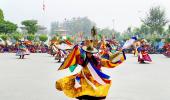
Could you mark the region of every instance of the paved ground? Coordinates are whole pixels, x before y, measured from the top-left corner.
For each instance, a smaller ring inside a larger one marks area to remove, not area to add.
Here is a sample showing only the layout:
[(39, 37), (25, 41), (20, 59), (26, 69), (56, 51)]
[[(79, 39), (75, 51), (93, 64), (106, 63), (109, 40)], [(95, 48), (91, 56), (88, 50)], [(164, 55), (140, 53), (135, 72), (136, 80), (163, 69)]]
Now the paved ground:
[[(65, 95), (61, 92), (56, 91), (55, 86), (55, 81), (60, 78), (64, 77), (66, 75), (72, 74), (68, 72), (68, 70), (57, 72), (57, 69), (59, 65), (55, 62), (53, 57), (52, 57), (47, 54), (32, 54), (28, 56), (23, 60), (18, 59), (14, 54), (10, 54), (4, 53), (6, 54), (0, 54), (0, 100), (70, 100), (69, 98), (65, 97)], [(170, 100), (170, 60), (162, 55), (151, 55), (152, 59), (153, 59), (153, 63), (149, 64), (137, 64), (137, 58), (132, 56), (128, 54), (127, 61), (118, 67), (114, 69), (104, 69), (104, 73), (105, 72), (112, 76), (113, 83), (108, 96), (106, 100)]]

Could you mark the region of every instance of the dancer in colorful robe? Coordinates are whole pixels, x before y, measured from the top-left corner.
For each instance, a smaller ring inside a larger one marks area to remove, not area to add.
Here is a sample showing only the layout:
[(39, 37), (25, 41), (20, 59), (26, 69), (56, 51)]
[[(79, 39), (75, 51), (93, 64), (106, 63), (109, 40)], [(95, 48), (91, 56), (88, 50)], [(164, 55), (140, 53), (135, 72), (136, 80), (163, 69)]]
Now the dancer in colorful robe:
[[(56, 81), (56, 88), (59, 90), (64, 92), (66, 96), (70, 97), (71, 98), (76, 98), (80, 100), (96, 100), (105, 99), (108, 93), (111, 83), (110, 76), (102, 72), (101, 67), (114, 68), (121, 64), (125, 59), (125, 57), (124, 52), (120, 50), (114, 58), (113, 56), (111, 60), (103, 59), (102, 59), (97, 56), (94, 56), (94, 54), (98, 53), (98, 50), (97, 49), (93, 47), (93, 43), (90, 43), (90, 44), (81, 48), (77, 45), (74, 48), (62, 64), (59, 69), (60, 70), (66, 69), (69, 68), (72, 73), (79, 64), (82, 68), (81, 72), (77, 73), (77, 74), (66, 77)], [(116, 57), (119, 56), (119, 58), (117, 61), (113, 62), (111, 61)]]
[(147, 63), (145, 61), (149, 62), (153, 62), (152, 61), (147, 51), (147, 47), (148, 47), (146, 40), (143, 39), (140, 41), (141, 43), (140, 47), (137, 48), (138, 52), (138, 62), (141, 63)]
[(164, 50), (164, 51), (163, 55), (170, 58), (170, 43), (166, 43), (163, 48)]
[(25, 54), (26, 55), (29, 55), (30, 53), (25, 45), (23, 41), (20, 41), (20, 43), (18, 47), (18, 52), (17, 50), (16, 56), (19, 56), (19, 59), (24, 59)]
[[(53, 45), (56, 47), (56, 51), (55, 60), (58, 60), (58, 62), (62, 62), (61, 61), (62, 58), (66, 58), (70, 51), (71, 49), (72, 51), (73, 45), (72, 46), (71, 42), (67, 41), (68, 42), (63, 41), (63, 43), (57, 45)], [(68, 45), (68, 43), (69, 43), (69, 44)]]
[(134, 56), (138, 56), (138, 50), (137, 50), (140, 46), (140, 42), (138, 41), (134, 43), (133, 46), (133, 51), (132, 52)]
[(106, 41), (104, 40), (102, 40), (100, 44), (99, 53), (99, 54), (101, 57), (102, 58), (109, 59), (110, 55), (110, 49), (106, 47), (109, 47), (106, 45)]

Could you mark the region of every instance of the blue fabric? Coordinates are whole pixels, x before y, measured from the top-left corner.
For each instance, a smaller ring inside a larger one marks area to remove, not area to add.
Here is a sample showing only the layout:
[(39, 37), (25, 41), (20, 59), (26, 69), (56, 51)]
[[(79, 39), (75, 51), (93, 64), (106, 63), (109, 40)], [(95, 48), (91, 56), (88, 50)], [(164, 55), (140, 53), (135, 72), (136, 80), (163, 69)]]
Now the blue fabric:
[(84, 60), (86, 56), (86, 53), (81, 47), (80, 52), (80, 53), (83, 58)]
[(137, 49), (138, 52), (141, 52), (141, 49), (143, 48), (139, 47)]
[(25, 45), (19, 45), (19, 48), (22, 49), (26, 48)]
[(91, 65), (98, 75), (102, 78), (109, 79), (111, 77), (105, 74), (95, 67), (95, 66), (91, 61), (90, 63)]
[(125, 61), (126, 59), (125, 51), (123, 50), (122, 50)]
[(81, 54), (85, 54), (86, 53), (81, 47), (80, 52)]
[(137, 37), (132, 37), (131, 39), (137, 40)]
[(159, 49), (163, 48), (164, 44), (162, 41), (160, 43), (159, 41), (158, 47)]
[(64, 54), (68, 54), (64, 51), (63, 49)]
[(76, 76), (77, 83), (78, 81), (80, 84), (80, 77)]
[(109, 54), (105, 54), (101, 56), (101, 57), (106, 59), (109, 60)]

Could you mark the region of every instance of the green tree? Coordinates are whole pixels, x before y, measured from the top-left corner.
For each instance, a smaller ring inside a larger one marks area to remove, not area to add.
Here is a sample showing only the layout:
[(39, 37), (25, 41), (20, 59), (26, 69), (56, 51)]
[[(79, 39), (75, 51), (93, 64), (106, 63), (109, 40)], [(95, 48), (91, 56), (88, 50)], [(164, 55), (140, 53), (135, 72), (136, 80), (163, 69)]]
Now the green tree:
[(32, 41), (36, 40), (35, 39), (35, 35), (33, 34), (28, 34), (27, 36), (27, 40)]
[(0, 8), (0, 21), (4, 20), (4, 17), (3, 12)]
[(39, 36), (39, 40), (42, 42), (46, 42), (48, 40), (48, 36), (44, 34), (43, 34)]
[(116, 40), (120, 41), (121, 40), (121, 36), (119, 32), (114, 32), (113, 34)]
[(168, 43), (170, 43), (170, 38), (166, 38), (165, 42)]
[(23, 20), (21, 24), (24, 25), (29, 35), (30, 34), (35, 34), (38, 30), (37, 20), (25, 20), (24, 22)]
[(170, 34), (170, 25), (169, 25), (167, 30), (167, 34)]
[(145, 25), (141, 25), (140, 29), (140, 33), (147, 34), (151, 33), (150, 32), (150, 31), (149, 27)]
[(158, 6), (150, 8), (149, 13), (150, 14), (147, 14), (146, 18), (141, 21), (145, 24), (144, 25), (150, 26), (149, 27), (151, 31), (151, 33), (158, 32), (156, 33), (161, 33), (162, 35), (163, 31), (163, 27), (168, 23), (168, 19), (166, 17), (165, 10), (161, 9), (160, 6)]
[(17, 41), (21, 40), (23, 38), (23, 34), (19, 33), (20, 32), (16, 32), (12, 34), (12, 38)]
[(6, 34), (1, 34), (1, 39), (5, 41), (9, 40), (8, 39), (8, 35)]
[(131, 35), (126, 33), (123, 33), (121, 36), (122, 40), (126, 41), (127, 40), (131, 38)]
[(5, 46), (8, 46), (7, 39), (8, 41), (9, 36), (6, 34), (1, 34), (0, 37), (5, 43)]
[(9, 33), (12, 33), (16, 31), (17, 29), (17, 25), (9, 21), (1, 21), (0, 26), (0, 32), (3, 33), (7, 33), (5, 34)]
[(139, 36), (141, 33), (140, 28), (136, 27), (135, 27), (132, 32), (133, 35), (135, 36)]
[(12, 33), (16, 31), (17, 29), (17, 25), (9, 21), (5, 21), (4, 18), (3, 12), (0, 8), (0, 33), (6, 33), (4, 34), (11, 33)]

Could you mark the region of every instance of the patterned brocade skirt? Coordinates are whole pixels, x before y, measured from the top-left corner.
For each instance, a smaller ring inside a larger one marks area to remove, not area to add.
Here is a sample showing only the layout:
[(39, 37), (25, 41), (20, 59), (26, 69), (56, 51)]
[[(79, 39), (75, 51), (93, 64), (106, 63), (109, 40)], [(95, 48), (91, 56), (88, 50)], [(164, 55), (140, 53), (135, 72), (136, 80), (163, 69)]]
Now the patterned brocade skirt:
[(93, 79), (91, 75), (88, 79), (94, 84), (96, 88), (95, 89), (90, 85), (89, 84), (86, 80), (85, 78), (81, 78), (80, 81), (81, 87), (77, 88), (75, 88), (75, 77), (77, 76), (73, 75), (71, 76), (69, 76), (61, 79), (57, 81), (56, 82), (56, 89), (60, 90), (58, 91), (62, 91), (64, 92), (66, 96), (73, 98), (77, 98), (83, 96), (101, 97), (106, 97), (108, 93), (109, 89), (111, 85), (110, 83), (105, 85), (101, 85), (94, 80)]

